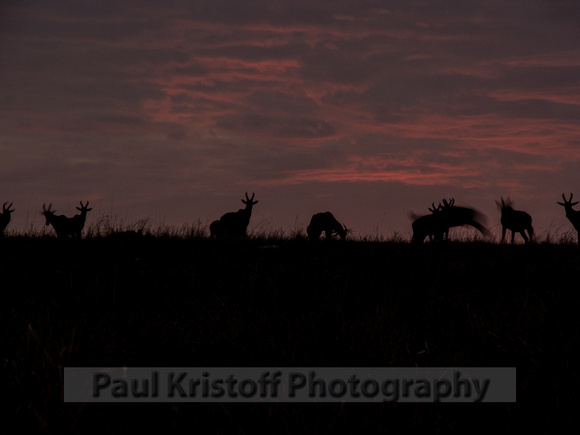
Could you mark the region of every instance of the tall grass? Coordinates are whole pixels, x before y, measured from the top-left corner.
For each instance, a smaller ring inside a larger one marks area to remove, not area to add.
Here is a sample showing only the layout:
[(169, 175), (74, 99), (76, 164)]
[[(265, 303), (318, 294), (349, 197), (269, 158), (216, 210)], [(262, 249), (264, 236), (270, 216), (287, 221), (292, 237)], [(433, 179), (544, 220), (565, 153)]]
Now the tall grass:
[[(198, 220), (177, 225), (171, 225), (145, 218), (129, 222), (117, 216), (105, 214), (100, 216), (88, 218), (83, 233), (84, 238), (99, 238), (122, 235), (129, 236), (133, 235), (163, 238), (196, 239), (210, 239), (209, 223)], [(262, 221), (251, 225), (248, 229), (248, 240), (278, 241), (307, 240), (306, 228), (297, 222), (292, 229), (271, 226), (269, 221)], [(486, 237), (469, 227), (452, 228), (449, 234), (449, 241), (457, 243), (501, 243), (501, 227), (498, 225), (490, 229), (491, 237)], [(372, 234), (364, 234), (350, 229), (346, 239), (351, 242), (359, 242), (410, 243), (412, 238), (412, 231), (395, 231), (385, 234), (377, 230)], [(545, 244), (577, 244), (578, 236), (575, 230), (567, 226), (561, 226), (556, 228), (551, 227), (535, 235), (533, 242)], [(28, 223), (24, 229), (12, 229), (8, 227), (4, 233), (4, 237), (31, 237), (48, 238), (57, 237), (51, 226), (47, 226), (43, 223)], [(515, 244), (524, 244), (522, 237), (518, 233), (515, 238)], [(512, 234), (509, 230), (506, 234), (506, 243), (510, 243)], [(424, 243), (439, 243), (426, 239)], [(320, 240), (325, 240), (323, 234)]]

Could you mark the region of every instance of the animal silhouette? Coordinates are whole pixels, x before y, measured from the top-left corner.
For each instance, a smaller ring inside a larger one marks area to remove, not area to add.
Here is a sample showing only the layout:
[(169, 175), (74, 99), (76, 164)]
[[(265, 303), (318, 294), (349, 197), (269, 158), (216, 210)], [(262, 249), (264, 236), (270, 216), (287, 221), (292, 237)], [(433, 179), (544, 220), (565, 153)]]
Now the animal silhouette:
[(448, 227), (446, 226), (441, 214), (442, 206), (440, 203), (436, 208), (433, 202), (432, 204), (432, 208), (427, 208), (432, 214), (419, 216), (412, 214), (411, 216), (414, 220), (412, 224), (413, 232), (412, 241), (421, 244), (428, 236), (430, 241), (439, 241), (443, 239), (444, 234), (448, 231)]
[(55, 215), (56, 210), (52, 210), (52, 204), (49, 205), (47, 210), (44, 203), (43, 206), (43, 210), (42, 214), (46, 217), (46, 225), (52, 225), (57, 234), (57, 238), (65, 238), (70, 235), (74, 238), (81, 238), (81, 234), (85, 224), (87, 212), (92, 210), (92, 208), (88, 208), (89, 202), (87, 202), (84, 206), (81, 200), (80, 205), (82, 207), (76, 207), (81, 213), (69, 218), (63, 215)]
[(578, 201), (572, 202), (573, 195), (574, 194), (570, 193), (570, 198), (568, 201), (563, 193), (562, 196), (564, 203), (558, 202), (557, 203), (565, 208), (566, 216), (576, 230), (578, 234), (578, 243), (580, 246), (580, 210), (574, 210), (572, 207), (578, 204)]
[[(501, 202), (496, 201), (496, 204), (501, 213), (502, 237), (501, 241), (504, 242), (505, 238), (506, 230), (511, 230), (511, 243), (514, 244), (515, 233), (518, 231), (526, 243), (532, 240), (534, 233), (532, 225), (532, 217), (527, 213), (523, 211), (513, 209), (510, 198), (504, 199), (500, 197)], [(528, 235), (525, 234), (527, 230)]]
[(210, 225), (210, 235), (215, 238), (230, 237), (247, 237), (247, 230), (250, 220), (253, 206), (260, 201), (253, 201), (255, 194), (253, 193), (251, 198), (249, 198), (247, 192), (245, 194), (246, 200), (240, 200), (247, 206), (243, 209), (240, 209), (236, 212), (225, 213), (219, 220), (213, 221)]
[(316, 241), (319, 239), (323, 231), (327, 240), (331, 240), (334, 234), (338, 235), (343, 240), (345, 240), (348, 230), (345, 226), (336, 220), (332, 213), (328, 212), (317, 213), (312, 216), (310, 223), (307, 228), (307, 232), (309, 240)]
[(448, 239), (449, 228), (466, 225), (474, 227), (484, 235), (489, 237), (489, 232), (482, 222), (485, 221), (485, 216), (479, 212), (471, 208), (455, 206), (455, 201), (452, 197), (448, 202), (445, 198), (436, 208), (432, 202), (432, 208), (427, 209), (431, 211), (431, 215), (417, 216), (411, 215), (415, 219), (412, 224), (413, 232), (412, 240), (419, 243), (423, 242), (427, 236), (431, 240), (439, 241)]
[(489, 237), (490, 233), (483, 223), (486, 220), (485, 215), (471, 208), (465, 207), (455, 206), (455, 200), (451, 197), (450, 200), (443, 199), (440, 211), (438, 214), (442, 220), (442, 225), (447, 228), (444, 234), (446, 240), (448, 237), (449, 228), (468, 225), (479, 231), (484, 236)]
[(13, 204), (11, 202), (8, 206), (7, 204), (9, 203), (5, 202), (3, 205), (3, 211), (0, 215), (0, 236), (3, 236), (4, 232), (4, 231), (10, 222), (11, 220), (11, 213), (15, 211), (15, 210), (11, 208)]

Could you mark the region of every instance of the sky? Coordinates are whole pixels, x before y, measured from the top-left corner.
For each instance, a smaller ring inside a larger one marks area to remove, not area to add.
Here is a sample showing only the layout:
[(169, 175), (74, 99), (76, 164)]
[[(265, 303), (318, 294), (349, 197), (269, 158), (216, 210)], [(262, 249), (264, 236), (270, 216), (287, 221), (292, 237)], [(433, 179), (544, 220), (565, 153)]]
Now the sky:
[(26, 0), (0, 3), (0, 204), (11, 201), (15, 210), (10, 228), (16, 231), (43, 224), (42, 203), (51, 203), (58, 213), (73, 216), (80, 201), (91, 201), (87, 225), (108, 218), (127, 226), (145, 219), (152, 225), (208, 224), (225, 213), (241, 208), (245, 192), (256, 193), (250, 231), (303, 230), (315, 212), (330, 211), (357, 236), (411, 237), (410, 213), (423, 214), (432, 203), (451, 197), (486, 214), (491, 231), (498, 231), (500, 215), (494, 201), (510, 196), (517, 208), (532, 214), (537, 235), (567, 232), (572, 229), (559, 202), (563, 193), (580, 195), (580, 8), (575, 0), (443, 1), (298, 0), (192, 1)]

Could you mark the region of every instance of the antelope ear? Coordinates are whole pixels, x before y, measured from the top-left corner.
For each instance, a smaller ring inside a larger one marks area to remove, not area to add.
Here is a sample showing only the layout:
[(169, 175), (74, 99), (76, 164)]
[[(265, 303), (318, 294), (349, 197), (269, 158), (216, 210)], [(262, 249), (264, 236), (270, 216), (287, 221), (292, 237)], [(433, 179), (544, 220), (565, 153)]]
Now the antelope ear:
[(558, 202), (556, 203), (562, 206), (565, 206), (565, 204), (560, 202)]
[(579, 202), (580, 201), (575, 201), (577, 202), (571, 203), (571, 206), (574, 206), (578, 204)]
[(82, 209), (78, 207), (76, 207), (77, 210), (82, 211)]

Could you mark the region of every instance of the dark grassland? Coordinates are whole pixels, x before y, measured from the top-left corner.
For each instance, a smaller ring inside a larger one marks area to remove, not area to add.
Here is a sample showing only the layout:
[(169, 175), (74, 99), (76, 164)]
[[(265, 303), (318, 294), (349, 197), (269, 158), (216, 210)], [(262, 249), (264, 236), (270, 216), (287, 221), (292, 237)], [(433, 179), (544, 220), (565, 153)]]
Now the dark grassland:
[[(218, 243), (202, 237), (94, 237), (78, 240), (15, 236), (0, 239), (2, 414), (0, 432), (17, 433), (43, 429), (56, 433), (122, 433), (139, 431), (184, 429), (191, 432), (204, 428), (211, 433), (323, 433), (337, 430), (404, 433), (425, 428), (431, 433), (468, 432), (484, 428), (503, 432), (549, 433), (554, 424), (571, 423), (578, 397), (578, 328), (580, 247), (570, 244), (503, 245), (479, 242), (428, 243), (421, 245), (399, 242), (334, 242), (311, 244), (300, 238), (280, 240), (253, 239)], [(517, 367), (517, 404), (412, 404), (408, 403), (356, 404), (84, 404), (62, 402), (62, 379), (64, 366), (202, 367), (207, 366), (311, 367), (322, 366), (436, 367), (485, 366)]]

